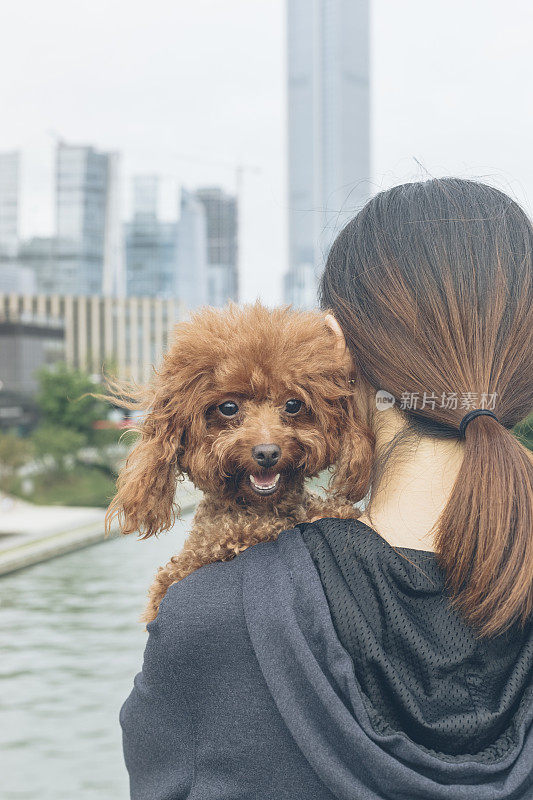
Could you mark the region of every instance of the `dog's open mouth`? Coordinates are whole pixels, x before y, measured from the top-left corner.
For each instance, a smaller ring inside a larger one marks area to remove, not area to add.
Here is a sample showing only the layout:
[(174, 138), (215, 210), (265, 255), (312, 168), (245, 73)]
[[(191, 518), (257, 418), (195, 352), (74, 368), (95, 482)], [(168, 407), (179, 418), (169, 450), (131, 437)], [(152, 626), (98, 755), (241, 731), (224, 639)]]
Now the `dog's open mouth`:
[(280, 473), (275, 473), (272, 471), (266, 471), (259, 474), (250, 474), (249, 477), (252, 488), (257, 494), (264, 495), (270, 495), (277, 491), (280, 477)]

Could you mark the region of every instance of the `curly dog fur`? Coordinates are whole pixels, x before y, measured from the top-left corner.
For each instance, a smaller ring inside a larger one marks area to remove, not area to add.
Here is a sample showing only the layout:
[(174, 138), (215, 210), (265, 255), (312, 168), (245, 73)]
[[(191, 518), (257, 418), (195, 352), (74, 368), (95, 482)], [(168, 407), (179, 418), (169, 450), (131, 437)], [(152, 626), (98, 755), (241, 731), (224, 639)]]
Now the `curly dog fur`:
[[(231, 558), (251, 545), (276, 538), (281, 531), (311, 518), (331, 516), (358, 517), (352, 503), (364, 497), (368, 488), (374, 441), (371, 432), (358, 418), (352, 397), (353, 364), (335, 348), (335, 337), (325, 322), (325, 312), (299, 312), (287, 307), (269, 310), (258, 303), (246, 307), (206, 308), (175, 326), (173, 340), (150, 384), (142, 387), (109, 379), (110, 399), (117, 405), (146, 412), (136, 430), (140, 435), (119, 475), (116, 494), (105, 517), (107, 530), (116, 516), (123, 534), (137, 532), (142, 539), (171, 528), (179, 512), (175, 504), (176, 481), (185, 474), (204, 493), (182, 552), (160, 568), (151, 587), (143, 621), (155, 619), (161, 601), (170, 585), (206, 564)], [(313, 476), (335, 464), (328, 497), (322, 499), (304, 489), (304, 478)]]

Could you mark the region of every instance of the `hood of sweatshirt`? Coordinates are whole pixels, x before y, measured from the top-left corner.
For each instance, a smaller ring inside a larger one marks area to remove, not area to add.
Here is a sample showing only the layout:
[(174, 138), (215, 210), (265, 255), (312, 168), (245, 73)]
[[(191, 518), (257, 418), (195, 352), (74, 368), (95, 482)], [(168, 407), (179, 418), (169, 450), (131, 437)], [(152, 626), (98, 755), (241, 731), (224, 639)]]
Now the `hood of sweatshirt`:
[(242, 559), (245, 618), (253, 647), (271, 694), (292, 736), (320, 779), (338, 800), (519, 800), (533, 797), (533, 626), (483, 642), (456, 617), (444, 590), (444, 577), (432, 553), (389, 546), (376, 532), (357, 521), (323, 520), (282, 533), (276, 543), (250, 548)]

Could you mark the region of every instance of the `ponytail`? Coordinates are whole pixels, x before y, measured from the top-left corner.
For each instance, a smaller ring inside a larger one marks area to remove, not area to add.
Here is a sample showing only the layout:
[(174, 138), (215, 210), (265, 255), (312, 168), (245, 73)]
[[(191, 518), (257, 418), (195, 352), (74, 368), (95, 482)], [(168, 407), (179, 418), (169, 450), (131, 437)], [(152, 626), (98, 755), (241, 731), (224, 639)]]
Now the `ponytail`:
[(532, 511), (533, 457), (512, 433), (490, 417), (485, 416), (471, 420), (465, 432), (464, 457), (448, 502), (437, 523), (435, 542), (438, 559), (446, 574), (446, 585), (455, 607), (467, 621), (478, 629), (481, 636), (490, 636), (502, 633), (516, 621), (524, 626), (533, 611), (533, 515)]
[[(510, 431), (533, 410), (533, 227), (524, 212), (511, 198), (491, 187), (469, 180), (441, 179), (399, 186), (376, 195), (342, 231), (332, 246), (320, 286), (321, 305), (331, 310), (341, 326), (358, 373), (372, 386), (399, 398), (405, 395), (438, 397), (462, 394), (494, 397), (494, 415), (477, 415), (461, 430), (464, 411), (451, 404), (429, 404), (405, 413), (408, 426), (424, 436), (464, 438), (464, 458), (447, 504), (434, 527), (437, 559), (445, 571), (447, 589), (458, 612), (485, 637), (502, 633), (516, 622), (523, 626), (533, 613), (533, 456)], [(373, 475), (380, 477), (383, 465), (376, 460)], [(376, 486), (375, 479), (370, 495), (370, 506)]]

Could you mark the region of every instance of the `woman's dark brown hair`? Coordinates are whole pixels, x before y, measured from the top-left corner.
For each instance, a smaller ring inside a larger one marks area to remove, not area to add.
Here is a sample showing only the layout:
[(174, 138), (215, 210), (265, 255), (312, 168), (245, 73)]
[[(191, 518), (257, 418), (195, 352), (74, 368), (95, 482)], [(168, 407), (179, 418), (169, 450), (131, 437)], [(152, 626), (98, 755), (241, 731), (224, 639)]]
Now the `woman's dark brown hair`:
[[(471, 407), (491, 407), (499, 421), (487, 415), (475, 417), (466, 428), (463, 461), (449, 500), (436, 525), (435, 547), (454, 606), (481, 636), (499, 635), (517, 621), (523, 626), (533, 611), (533, 459), (510, 430), (533, 409), (532, 349), (533, 345), (533, 227), (521, 207), (499, 190), (477, 182), (458, 179), (437, 179), (398, 186), (375, 196), (340, 233), (331, 250), (320, 285), (321, 305), (332, 309), (344, 333), (355, 364), (372, 387), (390, 392), (396, 398), (418, 396), (418, 407), (404, 410), (411, 432), (438, 437), (459, 437), (459, 423)], [(437, 400), (420, 408), (424, 394)], [(466, 396), (475, 403), (461, 407)]]

